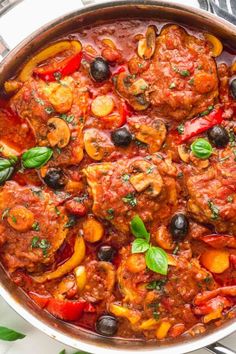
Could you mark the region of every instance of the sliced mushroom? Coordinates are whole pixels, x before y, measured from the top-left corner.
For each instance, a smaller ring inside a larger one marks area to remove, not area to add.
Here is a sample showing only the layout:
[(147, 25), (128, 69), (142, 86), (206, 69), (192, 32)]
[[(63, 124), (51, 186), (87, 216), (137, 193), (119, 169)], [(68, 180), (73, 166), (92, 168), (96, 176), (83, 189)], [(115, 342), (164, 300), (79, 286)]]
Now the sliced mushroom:
[(161, 175), (160, 175), (156, 166), (148, 162), (143, 160), (138, 160), (140, 161), (135, 161), (131, 166), (133, 173), (129, 180), (130, 182), (136, 190), (136, 191), (141, 192), (145, 190), (152, 197), (157, 197), (160, 193), (162, 189), (163, 185), (163, 181)]
[[(93, 128), (86, 130), (84, 134), (84, 141), (85, 149), (88, 155), (94, 160), (98, 161), (102, 160), (109, 147), (108, 139), (106, 135), (102, 132), (97, 129)], [(112, 147), (112, 142), (111, 145)]]
[(183, 145), (179, 145), (178, 148), (178, 152), (180, 157), (182, 161), (188, 163), (190, 160), (190, 155), (187, 148), (185, 144), (181, 144)]
[(135, 109), (133, 110), (139, 111), (146, 110), (148, 108), (150, 103), (149, 102), (143, 94), (140, 94), (140, 95), (132, 97), (129, 100), (129, 104)]
[(166, 138), (166, 134), (167, 132), (166, 127), (162, 120), (158, 119), (157, 119), (152, 122), (152, 126), (146, 125), (144, 124), (140, 126), (136, 135), (136, 138), (142, 142), (147, 144), (150, 153), (154, 153), (160, 150), (160, 149)]
[(131, 93), (136, 96), (140, 94), (144, 93), (144, 91), (148, 89), (148, 83), (143, 79), (141, 78), (133, 82), (130, 88)]
[(140, 39), (138, 43), (138, 55), (141, 57), (139, 58), (149, 59), (152, 57), (155, 51), (156, 43), (156, 27), (152, 25), (151, 25), (149, 26), (148, 27), (145, 36), (145, 38)]
[(47, 135), (48, 140), (50, 144), (52, 147), (57, 146), (60, 148), (67, 146), (70, 140), (70, 135), (71, 135), (69, 127), (65, 121), (59, 118), (55, 117), (53, 117), (48, 120), (47, 124), (49, 129), (49, 133)]
[(190, 161), (197, 167), (201, 169), (204, 169), (208, 167), (210, 163), (209, 160), (210, 159), (200, 159), (196, 157), (192, 154), (192, 151), (189, 156), (190, 157)]

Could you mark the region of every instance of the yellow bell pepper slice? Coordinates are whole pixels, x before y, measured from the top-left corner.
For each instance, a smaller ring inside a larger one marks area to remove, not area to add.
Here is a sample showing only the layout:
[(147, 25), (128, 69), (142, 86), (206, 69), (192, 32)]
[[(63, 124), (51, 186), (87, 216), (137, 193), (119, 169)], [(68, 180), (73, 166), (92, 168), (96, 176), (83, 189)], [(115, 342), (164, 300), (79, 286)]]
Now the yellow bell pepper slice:
[(60, 41), (60, 42), (53, 44), (50, 46), (44, 49), (37, 54), (27, 62), (21, 71), (18, 78), (21, 82), (25, 82), (25, 81), (29, 80), (32, 75), (34, 68), (40, 63), (62, 52), (67, 50), (72, 49), (75, 53), (80, 52), (82, 47), (80, 42), (78, 41)]
[(82, 237), (78, 236), (76, 237), (74, 248), (74, 252), (71, 258), (61, 265), (54, 271), (50, 272), (46, 272), (46, 273), (40, 276), (36, 276), (32, 279), (38, 283), (42, 283), (46, 281), (59, 278), (68, 273), (78, 266), (83, 260), (85, 256), (85, 253), (86, 249), (84, 241)]

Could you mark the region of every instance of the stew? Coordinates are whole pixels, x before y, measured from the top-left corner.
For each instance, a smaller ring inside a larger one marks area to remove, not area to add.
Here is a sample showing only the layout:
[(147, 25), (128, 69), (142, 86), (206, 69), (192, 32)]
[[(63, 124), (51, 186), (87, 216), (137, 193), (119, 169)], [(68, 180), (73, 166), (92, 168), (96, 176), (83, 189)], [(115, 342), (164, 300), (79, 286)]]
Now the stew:
[(195, 336), (235, 316), (236, 293), (236, 66), (234, 51), (223, 46), (220, 40), (211, 34), (171, 24), (133, 20), (101, 24), (64, 37), (35, 54), (17, 73), (4, 84), (0, 107), (0, 259), (11, 280), (25, 291), (35, 304), (57, 318), (106, 336), (115, 336), (140, 340), (163, 340), (184, 335)]

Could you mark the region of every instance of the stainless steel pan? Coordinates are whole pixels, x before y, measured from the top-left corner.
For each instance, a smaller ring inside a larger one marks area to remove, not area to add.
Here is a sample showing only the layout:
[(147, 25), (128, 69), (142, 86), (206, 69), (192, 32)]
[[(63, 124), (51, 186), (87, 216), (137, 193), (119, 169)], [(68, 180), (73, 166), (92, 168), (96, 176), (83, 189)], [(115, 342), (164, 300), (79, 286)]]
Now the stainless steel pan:
[[(0, 85), (20, 68), (22, 64), (36, 51), (49, 42), (69, 32), (73, 32), (86, 25), (92, 25), (105, 20), (113, 20), (121, 18), (149, 18), (168, 21), (195, 27), (216, 34), (225, 44), (236, 48), (236, 27), (227, 22), (204, 11), (163, 1), (127, 0), (129, 1), (118, 1), (90, 6), (66, 15), (42, 27), (31, 35), (7, 55), (0, 65)], [(107, 339), (85, 330), (80, 329), (56, 319), (49, 314), (36, 307), (24, 293), (10, 281), (0, 264), (0, 294), (13, 309), (34, 326), (56, 339), (68, 345), (95, 354), (110, 354), (114, 353), (131, 354), (138, 350), (144, 352), (153, 353), (158, 350), (158, 354), (167, 354), (171, 353), (178, 354), (186, 353), (204, 347), (213, 353), (220, 354), (231, 354), (235, 353), (216, 342), (236, 330), (236, 323), (233, 319), (217, 329), (213, 328), (206, 333), (196, 338), (182, 337), (178, 339), (157, 344), (134, 341), (129, 341), (122, 339)]]

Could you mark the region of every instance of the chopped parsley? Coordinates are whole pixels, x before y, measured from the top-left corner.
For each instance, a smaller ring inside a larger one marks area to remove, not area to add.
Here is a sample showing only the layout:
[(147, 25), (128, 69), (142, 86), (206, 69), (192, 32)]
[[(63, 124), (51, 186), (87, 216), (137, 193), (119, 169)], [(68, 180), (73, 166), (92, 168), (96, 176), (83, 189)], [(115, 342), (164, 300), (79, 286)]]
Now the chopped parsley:
[(181, 125), (178, 125), (177, 129), (179, 134), (182, 135), (184, 132), (184, 124), (179, 124)]
[(177, 178), (182, 178), (183, 176), (183, 172), (180, 172), (177, 174)]
[(16, 225), (17, 221), (17, 220), (15, 216), (13, 215), (11, 215), (12, 222), (13, 221)]
[(112, 208), (108, 209), (106, 211), (108, 215), (106, 218), (106, 219), (111, 220), (114, 218), (114, 209)]
[(88, 199), (88, 195), (89, 194), (85, 193), (84, 194), (78, 197), (75, 197), (74, 200), (80, 203), (84, 202), (84, 200)]
[(176, 85), (173, 81), (169, 86), (169, 89), (172, 89), (176, 87)]
[(54, 210), (55, 208), (55, 213), (58, 215), (60, 215), (60, 211), (57, 207), (56, 205), (55, 207)]
[(37, 97), (34, 97), (35, 102), (36, 102), (42, 106), (46, 105), (45, 104), (43, 100)]
[(155, 320), (159, 320), (160, 316), (159, 309), (159, 303), (155, 302), (151, 303), (150, 303), (148, 307), (153, 309), (153, 317)]
[(32, 229), (35, 231), (39, 231), (40, 230), (40, 226), (38, 222), (34, 222), (33, 226), (32, 224)]
[(128, 174), (123, 174), (121, 177), (124, 182), (128, 182), (130, 178), (130, 175)]
[(233, 150), (234, 157), (234, 161), (236, 161), (236, 150)]
[(74, 119), (74, 115), (61, 114), (60, 117), (62, 119), (68, 123), (71, 123)]
[(190, 76), (190, 74), (189, 70), (181, 70), (180, 72), (179, 70), (180, 75), (184, 77)]
[(229, 132), (229, 136), (230, 146), (235, 146), (236, 144), (236, 137), (234, 131), (230, 130)]
[(133, 207), (135, 207), (137, 204), (137, 200), (134, 194), (132, 193), (127, 194), (124, 198), (123, 196), (122, 200), (123, 202), (128, 204)]
[(214, 108), (214, 107), (212, 104), (211, 106), (207, 106), (209, 107), (204, 111), (202, 113), (201, 112), (199, 116), (201, 117), (209, 114)]
[(32, 241), (31, 242), (31, 248), (38, 248), (42, 249), (43, 255), (46, 256), (47, 254), (47, 252), (50, 247), (50, 243), (45, 239), (41, 239), (40, 241), (39, 237), (33, 237)]
[(51, 107), (47, 107), (44, 109), (47, 114), (50, 114), (54, 112), (54, 109)]
[(168, 279), (162, 279), (155, 281), (151, 281), (151, 282), (147, 284), (146, 289), (149, 290), (156, 290), (160, 291), (162, 290), (164, 285), (166, 284), (167, 280)]
[(218, 219), (219, 215), (219, 209), (210, 199), (208, 202), (208, 207), (210, 208), (211, 212), (212, 213), (211, 218), (214, 220)]
[(153, 171), (154, 167), (150, 166), (152, 167), (150, 167), (146, 170), (146, 174), (151, 174)]
[(69, 216), (67, 223), (64, 225), (64, 228), (69, 228), (73, 227), (76, 223), (76, 219), (75, 216), (71, 216), (73, 215)]
[(138, 63), (138, 67), (141, 68), (143, 67), (143, 64), (142, 63)]
[(231, 195), (227, 197), (227, 202), (232, 203), (234, 198), (233, 197), (232, 195)]
[(191, 78), (188, 82), (190, 85), (194, 85), (194, 78)]

